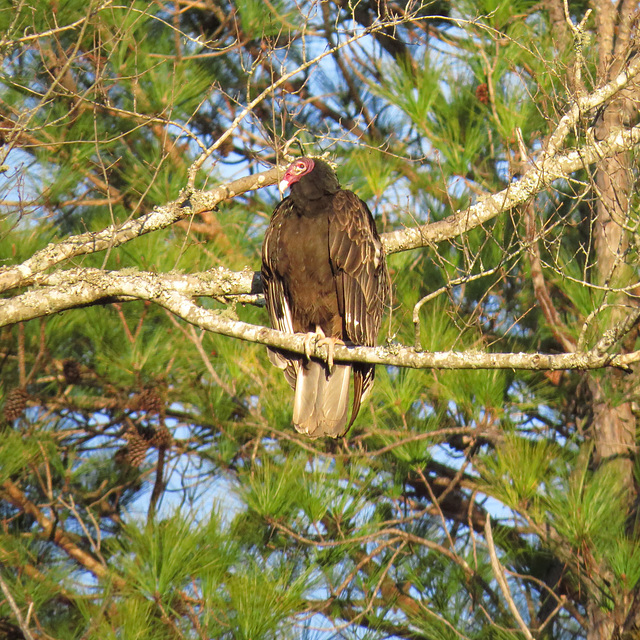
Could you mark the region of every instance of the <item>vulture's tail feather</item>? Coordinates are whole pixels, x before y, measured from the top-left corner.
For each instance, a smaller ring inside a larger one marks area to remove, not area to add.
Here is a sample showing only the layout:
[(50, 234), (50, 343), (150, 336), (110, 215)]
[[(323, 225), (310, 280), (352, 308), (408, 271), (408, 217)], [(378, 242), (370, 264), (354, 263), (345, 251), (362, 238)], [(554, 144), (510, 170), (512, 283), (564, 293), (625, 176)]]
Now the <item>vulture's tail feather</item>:
[(351, 427), (357, 416), (362, 403), (368, 396), (372, 389), (375, 376), (375, 366), (366, 364), (356, 363), (353, 365), (354, 375), (354, 395), (353, 404), (350, 421), (347, 426), (347, 430)]
[(299, 368), (301, 366), (301, 360), (292, 360), (291, 357), (276, 349), (267, 348), (268, 358), (272, 364), (282, 370), (288, 383), (292, 389), (296, 388), (297, 373)]
[(335, 365), (331, 375), (327, 375), (326, 364), (311, 360), (299, 366), (297, 376), (294, 401), (293, 422), (297, 430), (314, 438), (323, 436), (340, 437), (346, 432), (347, 414), (349, 401), (350, 365)]

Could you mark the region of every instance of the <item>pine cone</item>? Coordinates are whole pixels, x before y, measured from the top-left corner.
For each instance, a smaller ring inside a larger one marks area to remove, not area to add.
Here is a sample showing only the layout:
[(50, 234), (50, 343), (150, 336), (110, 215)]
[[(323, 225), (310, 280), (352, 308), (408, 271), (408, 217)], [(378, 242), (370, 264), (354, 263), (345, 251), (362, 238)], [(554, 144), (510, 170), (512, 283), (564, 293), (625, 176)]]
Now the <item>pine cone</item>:
[(143, 440), (130, 443), (127, 447), (127, 452), (126, 457), (129, 464), (133, 467), (140, 467), (143, 463), (146, 456), (146, 452), (148, 448), (147, 443)]
[(82, 376), (80, 366), (77, 361), (70, 359), (63, 361), (63, 374), (68, 385), (69, 384), (75, 384), (80, 381)]
[(486, 83), (481, 83), (483, 84), (478, 85), (475, 92), (476, 98), (483, 104), (489, 104), (489, 94), (488, 87)]
[(24, 388), (16, 387), (9, 392), (5, 400), (4, 413), (4, 417), (7, 422), (12, 422), (23, 414), (27, 404), (28, 394)]
[(164, 409), (164, 403), (161, 397), (154, 388), (145, 388), (138, 394), (137, 401), (137, 405), (141, 411), (160, 414)]
[(125, 434), (125, 438), (128, 443), (126, 449), (126, 458), (128, 463), (132, 466), (139, 467), (144, 461), (147, 450), (150, 445), (149, 441), (140, 434), (136, 428), (130, 427)]
[(159, 448), (168, 448), (172, 445), (173, 441), (172, 435), (170, 431), (167, 426), (163, 423), (156, 429), (154, 434), (150, 441), (151, 446)]

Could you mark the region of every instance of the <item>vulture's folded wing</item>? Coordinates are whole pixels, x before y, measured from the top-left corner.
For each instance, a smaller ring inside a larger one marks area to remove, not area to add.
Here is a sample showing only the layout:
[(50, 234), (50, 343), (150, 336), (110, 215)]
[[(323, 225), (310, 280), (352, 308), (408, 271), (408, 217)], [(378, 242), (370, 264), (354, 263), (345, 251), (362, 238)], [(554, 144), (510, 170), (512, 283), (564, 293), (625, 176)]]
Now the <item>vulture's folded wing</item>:
[[(277, 246), (280, 229), (286, 214), (292, 207), (290, 198), (285, 198), (275, 209), (264, 239), (262, 250), (262, 267), (261, 274), (267, 310), (273, 327), (283, 332), (294, 333), (292, 315), (284, 290), (284, 284), (277, 271)], [(295, 388), (299, 365), (299, 358), (289, 358), (280, 350), (268, 349), (269, 360), (277, 367), (284, 370), (285, 376), (291, 387)]]
[[(351, 191), (341, 190), (333, 198), (333, 208), (329, 220), (329, 253), (336, 283), (340, 312), (343, 319), (345, 333), (349, 341), (357, 345), (374, 346), (376, 341), (389, 291), (389, 281), (384, 252), (373, 218), (366, 204)], [(357, 413), (361, 401), (372, 386), (375, 368), (371, 365), (354, 365), (354, 404), (352, 420)]]

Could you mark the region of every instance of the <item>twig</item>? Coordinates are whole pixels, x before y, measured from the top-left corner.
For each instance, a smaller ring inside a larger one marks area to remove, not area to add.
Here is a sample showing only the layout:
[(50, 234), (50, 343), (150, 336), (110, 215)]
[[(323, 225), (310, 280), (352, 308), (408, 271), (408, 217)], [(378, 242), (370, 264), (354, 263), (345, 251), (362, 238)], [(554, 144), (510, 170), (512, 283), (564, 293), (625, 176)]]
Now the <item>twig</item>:
[(405, 21), (405, 19), (395, 20), (380, 22), (374, 26), (366, 28), (347, 39), (324, 51), (312, 59), (301, 64), (295, 69), (282, 75), (279, 79), (272, 83), (250, 102), (234, 120), (227, 129), (191, 166), (188, 172), (187, 191), (195, 189), (195, 181), (197, 173), (207, 159), (217, 149), (229, 138), (243, 119), (261, 102), (270, 94), (293, 77), (319, 62), (326, 57), (333, 55), (342, 48), (350, 46), (367, 35)]
[(19, 626), (23, 634), (27, 640), (34, 640), (33, 636), (30, 632), (27, 625), (23, 619), (20, 611), (7, 585), (0, 574), (0, 587), (4, 594), (7, 601), (15, 616)]
[(552, 332), (567, 353), (581, 350), (579, 342), (577, 349), (575, 340), (570, 334), (554, 304), (545, 280), (536, 230), (535, 215), (533, 202), (527, 206), (525, 217), (526, 238), (528, 243), (528, 254), (531, 272), (531, 278), (535, 294), (543, 314)]
[(533, 636), (521, 616), (516, 606), (512, 596), (501, 565), (498, 559), (492, 535), (490, 517), (487, 513), (485, 524), (485, 537), (490, 557), (492, 567), (494, 575), (501, 589), (509, 607), (518, 625), (525, 636), (529, 640), (533, 640)]
[(342, 592), (355, 577), (360, 570), (376, 556), (383, 552), (388, 547), (393, 545), (402, 539), (398, 537), (393, 537), (388, 540), (382, 542), (374, 549), (360, 560), (350, 572), (336, 590), (332, 592), (332, 597), (339, 598)]
[(20, 387), (24, 388), (26, 385), (26, 374), (25, 351), (25, 334), (24, 325), (21, 321), (18, 325), (18, 358), (19, 380)]
[(147, 517), (147, 523), (152, 522), (155, 516), (157, 503), (161, 495), (164, 488), (164, 468), (166, 451), (166, 447), (158, 447), (158, 456), (156, 468), (156, 476), (154, 485), (149, 502)]
[(584, 29), (587, 20), (592, 12), (592, 8), (588, 9), (580, 23), (576, 26), (572, 22), (569, 11), (568, 0), (564, 0), (564, 8), (566, 21), (574, 35), (576, 56), (574, 67), (574, 79), (576, 92), (580, 95), (584, 93), (584, 87), (582, 81), (582, 68), (584, 64), (583, 46), (584, 42)]
[[(87, 15), (74, 22), (64, 26), (37, 33), (38, 34), (27, 35), (20, 38), (14, 38), (10, 36), (12, 30), (11, 26), (6, 32), (6, 34), (0, 41), (0, 48), (4, 48), (10, 41), (12, 45), (16, 44), (49, 37), (73, 29), (87, 21)], [(106, 8), (112, 4), (112, 0), (107, 0), (95, 10), (96, 13)], [(15, 18), (14, 23), (21, 17), (21, 12), (14, 9)]]
[(537, 630), (539, 633), (542, 632), (549, 622), (551, 622), (558, 612), (565, 606), (567, 598), (566, 595), (562, 595), (559, 599), (557, 605), (544, 621), (538, 628)]
[(125, 334), (131, 345), (133, 345), (135, 341), (134, 337), (129, 327), (126, 319), (124, 316), (121, 305), (118, 303), (114, 303), (113, 307), (115, 308), (117, 312), (123, 326)]
[(77, 509), (72, 495), (69, 493), (69, 502), (67, 503), (61, 498), (59, 498), (59, 502), (66, 508), (70, 510), (73, 515), (80, 526), (88, 541), (92, 550), (100, 559), (102, 563), (106, 565), (106, 563), (100, 551), (100, 533), (95, 521), (93, 523), (96, 528), (97, 535), (95, 542)]
[(424, 304), (444, 293), (451, 290), (455, 287), (460, 285), (469, 283), (486, 276), (492, 275), (503, 267), (502, 260), (500, 264), (492, 268), (481, 272), (481, 273), (465, 275), (450, 281), (445, 285), (421, 298), (414, 306), (412, 316), (412, 321), (414, 325), (414, 347), (417, 351), (421, 349), (421, 330), (419, 313)]

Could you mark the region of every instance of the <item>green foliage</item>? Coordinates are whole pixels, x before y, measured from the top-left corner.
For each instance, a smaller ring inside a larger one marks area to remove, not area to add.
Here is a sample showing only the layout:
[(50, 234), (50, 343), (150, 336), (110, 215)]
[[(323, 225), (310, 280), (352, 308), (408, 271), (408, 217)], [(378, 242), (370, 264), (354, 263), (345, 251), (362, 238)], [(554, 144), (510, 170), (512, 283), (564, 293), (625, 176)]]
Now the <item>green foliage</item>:
[(210, 578), (215, 575), (220, 580), (233, 559), (233, 550), (221, 539), (218, 518), (214, 515), (205, 523), (196, 522), (177, 513), (172, 516), (146, 526), (128, 525), (117, 540), (113, 539), (114, 549), (113, 563), (122, 567), (122, 571), (129, 576), (128, 588), (142, 597), (152, 600), (160, 598), (171, 607), (173, 592), (186, 588), (196, 575), (207, 574)]
[(242, 29), (247, 33), (260, 33), (261, 37), (266, 38), (277, 36), (282, 28), (290, 18), (294, 18), (293, 12), (287, 12), (285, 4), (282, 0), (278, 0), (268, 5), (258, 0), (242, 0), (238, 6), (238, 11), (241, 19)]
[(640, 579), (640, 549), (635, 538), (629, 538), (622, 534), (613, 541), (611, 547), (606, 549), (605, 557), (615, 577), (615, 581), (612, 591), (617, 592), (623, 597), (626, 596), (634, 591)]
[(5, 481), (18, 473), (33, 460), (37, 458), (38, 453), (31, 448), (26, 441), (22, 433), (9, 430), (5, 427), (3, 434), (2, 433), (4, 446), (0, 449), (0, 480)]
[[(369, 638), (522, 638), (496, 581), (482, 537), (487, 516), (493, 517), (495, 542), (515, 603), (537, 638), (564, 640), (594, 635), (585, 622), (603, 616), (625, 638), (636, 632), (640, 576), (636, 499), (628, 451), (609, 453), (611, 424), (635, 428), (636, 375), (616, 371), (422, 370), (377, 366), (375, 390), (346, 439), (312, 441), (291, 426), (292, 390), (261, 347), (196, 329), (155, 303), (107, 293), (94, 303), (0, 329), (0, 562), (3, 579), (34, 636), (58, 638)], [(452, 232), (452, 214), (501, 190), (532, 167), (574, 94), (575, 46), (568, 26), (533, 0), (433, 3), (262, 1), (88, 3), (30, 1), (1, 5), (0, 125), (6, 169), (0, 172), (0, 288), (5, 286), (3, 267), (29, 262), (34, 274), (2, 291), (0, 313), (50, 294), (70, 295), (67, 280), (84, 267), (133, 277), (142, 272), (198, 275), (203, 283), (225, 271), (259, 270), (261, 238), (278, 195), (274, 187), (250, 191), (173, 224), (99, 251), (48, 263), (49, 243), (123, 224), (181, 198), (187, 206), (189, 168), (233, 126), (196, 172), (195, 187), (209, 190), (275, 163), (294, 134), (309, 154), (329, 153), (342, 183), (367, 201), (381, 233), (434, 222), (440, 242), (388, 256), (395, 296), (379, 340), (427, 351), (558, 353), (580, 337), (589, 349), (629, 311), (637, 278), (636, 196), (623, 229), (621, 284), (606, 291), (595, 230), (603, 188), (594, 166), (552, 183), (528, 203), (467, 230)], [(267, 323), (266, 311), (248, 297), (193, 298), (203, 309), (259, 326)], [(586, 24), (582, 78), (587, 88), (605, 83), (602, 70), (628, 61), (600, 61), (603, 44), (591, 18)], [(566, 150), (580, 148), (610, 114), (608, 103), (602, 113), (585, 113), (568, 134)], [(0, 603), (0, 636), (17, 619), (4, 598)], [(589, 7), (581, 0), (569, 6), (576, 25)], [(270, 86), (265, 99), (245, 114), (246, 104)], [(638, 336), (629, 333), (623, 349), (634, 352)], [(434, 293), (419, 309), (417, 330), (412, 321), (415, 304)], [(333, 52), (356, 33), (363, 37)], [(626, 32), (617, 24), (616, 44)]]
[(508, 434), (498, 448), (493, 452), (484, 456), (479, 464), (483, 479), (486, 483), (486, 491), (491, 495), (515, 511), (523, 510), (539, 520), (541, 516), (541, 501), (548, 488), (546, 484), (556, 471), (558, 463), (562, 464), (561, 451), (553, 442), (537, 441)]
[(549, 488), (548, 509), (548, 516), (562, 537), (573, 547), (580, 550), (595, 550), (602, 541), (611, 541), (611, 532), (622, 531), (625, 523), (624, 494), (619, 475), (613, 470), (604, 468), (594, 474), (586, 468), (584, 458), (561, 486)]
[(249, 561), (248, 565), (242, 573), (233, 577), (229, 582), (230, 604), (232, 608), (236, 637), (245, 640), (251, 640), (256, 637), (269, 638), (282, 637), (282, 633), (289, 625), (283, 626), (281, 621), (297, 611), (301, 603), (303, 594), (313, 585), (308, 572), (294, 577), (288, 568), (260, 566), (256, 561)]
[(375, 203), (384, 197), (385, 191), (392, 189), (398, 178), (397, 171), (400, 165), (399, 161), (377, 149), (356, 149), (350, 150), (347, 161), (339, 167), (340, 177), (343, 186), (354, 191), (365, 201), (370, 201), (375, 215)]
[(401, 109), (422, 132), (431, 135), (429, 124), (433, 107), (442, 96), (438, 89), (441, 72), (426, 55), (421, 61), (420, 70), (409, 64), (389, 65), (383, 69), (387, 80), (383, 84), (371, 83), (370, 89), (386, 98), (397, 108)]
[(274, 466), (267, 457), (260, 465), (252, 466), (250, 473), (243, 477), (243, 482), (239, 485), (238, 489), (243, 500), (251, 510), (262, 517), (272, 517), (276, 518), (289, 516), (297, 508), (295, 487), (300, 483), (300, 477), (303, 472), (305, 463), (303, 459), (285, 461), (284, 473), (281, 466)]

